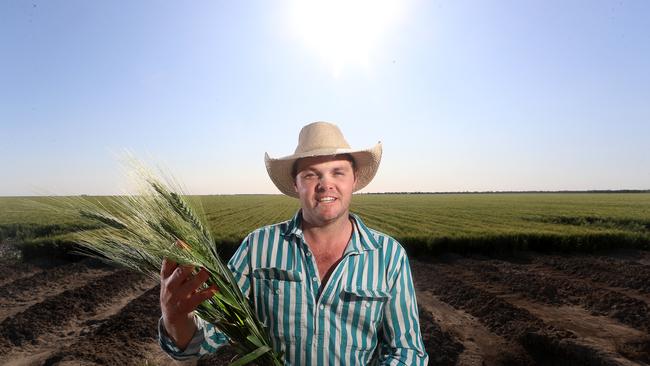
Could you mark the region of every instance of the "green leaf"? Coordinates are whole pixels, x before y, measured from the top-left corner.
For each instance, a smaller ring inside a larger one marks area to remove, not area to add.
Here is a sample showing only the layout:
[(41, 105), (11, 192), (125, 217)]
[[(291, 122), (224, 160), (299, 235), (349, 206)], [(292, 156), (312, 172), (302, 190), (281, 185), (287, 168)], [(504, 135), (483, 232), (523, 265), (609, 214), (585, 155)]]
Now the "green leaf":
[(267, 346), (263, 346), (258, 348), (250, 353), (238, 359), (234, 362), (229, 365), (230, 366), (242, 366), (247, 364), (253, 361), (271, 350), (271, 348)]
[(255, 346), (262, 347), (263, 345), (258, 338), (252, 335), (249, 335), (247, 338), (247, 340), (254, 344)]

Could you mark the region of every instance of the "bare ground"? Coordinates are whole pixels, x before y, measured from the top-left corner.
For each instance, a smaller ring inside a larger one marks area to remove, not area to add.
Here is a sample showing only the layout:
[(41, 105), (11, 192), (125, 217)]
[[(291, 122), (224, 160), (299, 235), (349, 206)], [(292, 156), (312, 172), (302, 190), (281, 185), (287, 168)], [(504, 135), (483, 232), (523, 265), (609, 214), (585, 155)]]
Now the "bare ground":
[[(515, 257), (502, 259), (445, 255), (428, 262), (412, 260), (411, 265), (417, 292), (423, 337), (432, 365), (646, 365), (650, 362), (650, 254), (643, 251), (627, 251), (593, 255), (576, 255), (566, 256), (523, 253)], [(163, 354), (157, 346), (158, 288), (155, 283), (136, 274), (99, 265), (90, 260), (56, 266), (3, 262), (0, 271), (0, 365), (179, 365)], [(225, 348), (220, 353), (198, 361), (199, 365), (226, 364), (235, 354)]]

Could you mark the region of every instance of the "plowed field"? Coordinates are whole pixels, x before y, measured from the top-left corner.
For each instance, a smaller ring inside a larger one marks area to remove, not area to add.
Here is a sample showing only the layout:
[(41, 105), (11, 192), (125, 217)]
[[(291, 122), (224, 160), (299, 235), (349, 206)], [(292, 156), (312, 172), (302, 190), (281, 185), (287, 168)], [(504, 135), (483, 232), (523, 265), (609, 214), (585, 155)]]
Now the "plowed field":
[[(411, 265), (418, 294), (422, 329), (431, 365), (623, 365), (650, 364), (650, 253), (643, 251), (628, 251), (594, 255), (552, 255), (525, 253), (509, 258), (466, 257), (448, 254), (426, 262), (412, 260)], [(21, 365), (107, 364), (114, 365), (176, 365), (158, 349), (156, 328), (159, 315), (157, 284), (137, 274), (104, 266), (89, 260), (52, 265), (2, 263), (0, 270), (0, 365)], [(226, 350), (221, 354), (203, 360), (198, 364), (224, 364), (234, 355)]]

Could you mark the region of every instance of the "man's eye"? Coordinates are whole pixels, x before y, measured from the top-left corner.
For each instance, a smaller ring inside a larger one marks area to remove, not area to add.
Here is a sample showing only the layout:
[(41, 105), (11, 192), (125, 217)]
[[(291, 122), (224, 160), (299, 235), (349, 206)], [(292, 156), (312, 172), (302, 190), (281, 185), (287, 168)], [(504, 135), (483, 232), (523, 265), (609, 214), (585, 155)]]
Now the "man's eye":
[(303, 178), (313, 178), (315, 175), (311, 173), (310, 173), (303, 175)]

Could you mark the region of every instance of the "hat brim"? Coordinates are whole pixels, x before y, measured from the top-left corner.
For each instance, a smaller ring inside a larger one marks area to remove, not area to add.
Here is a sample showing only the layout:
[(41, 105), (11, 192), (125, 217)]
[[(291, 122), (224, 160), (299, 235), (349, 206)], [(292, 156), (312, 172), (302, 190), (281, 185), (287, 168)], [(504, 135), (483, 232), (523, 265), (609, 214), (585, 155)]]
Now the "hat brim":
[(374, 177), (378, 169), (381, 160), (382, 152), (382, 145), (379, 141), (375, 146), (364, 150), (342, 149), (322, 149), (301, 153), (279, 158), (272, 158), (265, 152), (265, 163), (269, 176), (274, 184), (282, 193), (295, 198), (299, 198), (294, 186), (294, 177), (292, 177), (292, 171), (295, 161), (301, 158), (345, 154), (349, 154), (354, 158), (355, 163), (357, 183), (354, 192), (358, 191), (366, 187)]

